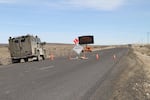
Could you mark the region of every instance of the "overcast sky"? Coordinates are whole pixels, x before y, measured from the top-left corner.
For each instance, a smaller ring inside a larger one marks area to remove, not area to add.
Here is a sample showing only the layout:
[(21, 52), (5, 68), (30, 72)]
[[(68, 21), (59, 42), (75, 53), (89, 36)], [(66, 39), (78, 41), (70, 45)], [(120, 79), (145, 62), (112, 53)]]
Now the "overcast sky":
[(73, 43), (73, 39), (79, 36), (86, 35), (94, 35), (95, 40), (95, 44), (117, 44), (140, 43), (147, 43), (147, 35), (150, 30), (150, 0), (0, 0), (0, 43), (8, 43), (8, 38), (11, 36), (19, 36), (27, 34), (37, 35), (44, 41), (52, 43)]

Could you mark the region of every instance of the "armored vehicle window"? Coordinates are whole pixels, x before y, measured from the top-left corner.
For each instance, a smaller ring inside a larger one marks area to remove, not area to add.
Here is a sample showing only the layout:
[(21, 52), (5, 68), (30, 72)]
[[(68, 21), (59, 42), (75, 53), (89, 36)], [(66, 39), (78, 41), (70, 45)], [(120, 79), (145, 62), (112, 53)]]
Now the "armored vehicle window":
[(38, 37), (37, 39), (37, 43), (41, 43), (40, 39)]
[(20, 41), (16, 40), (13, 42), (17, 43)]
[(21, 42), (25, 42), (25, 39), (21, 39)]

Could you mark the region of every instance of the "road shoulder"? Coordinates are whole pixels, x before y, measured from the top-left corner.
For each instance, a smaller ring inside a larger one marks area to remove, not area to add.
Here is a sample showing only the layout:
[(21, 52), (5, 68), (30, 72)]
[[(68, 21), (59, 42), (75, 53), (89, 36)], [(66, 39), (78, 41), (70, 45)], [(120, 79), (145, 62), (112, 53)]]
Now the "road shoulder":
[(134, 49), (130, 50), (129, 54), (127, 60), (128, 58), (128, 65), (127, 63), (126, 68), (120, 76), (116, 83), (115, 87), (115, 91), (113, 93), (112, 98), (111, 96), (110, 100), (149, 100), (150, 98), (150, 80), (149, 73), (150, 71), (148, 70), (150, 67), (149, 65), (144, 58), (146, 57), (142, 57), (141, 52), (137, 51), (137, 48), (132, 48)]

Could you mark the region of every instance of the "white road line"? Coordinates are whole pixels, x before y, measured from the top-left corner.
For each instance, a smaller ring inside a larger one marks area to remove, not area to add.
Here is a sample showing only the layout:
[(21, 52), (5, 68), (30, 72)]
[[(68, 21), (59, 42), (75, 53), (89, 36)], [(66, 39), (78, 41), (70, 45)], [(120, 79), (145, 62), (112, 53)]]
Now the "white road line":
[(27, 73), (30, 71), (28, 70), (23, 71), (26, 73)]
[(53, 66), (46, 66), (48, 67), (43, 67), (39, 69), (41, 70), (45, 70), (50, 69), (55, 67)]

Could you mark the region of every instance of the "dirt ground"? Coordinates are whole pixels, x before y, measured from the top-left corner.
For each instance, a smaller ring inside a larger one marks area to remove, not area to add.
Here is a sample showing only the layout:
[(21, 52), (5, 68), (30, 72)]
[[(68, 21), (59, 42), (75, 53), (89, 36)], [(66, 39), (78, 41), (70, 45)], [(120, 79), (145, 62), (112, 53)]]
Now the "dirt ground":
[(115, 90), (111, 99), (109, 100), (150, 100), (150, 62), (150, 45), (145, 45), (147, 46), (133, 46), (129, 52), (128, 61), (128, 65), (125, 66), (127, 67), (121, 75), (116, 83)]

